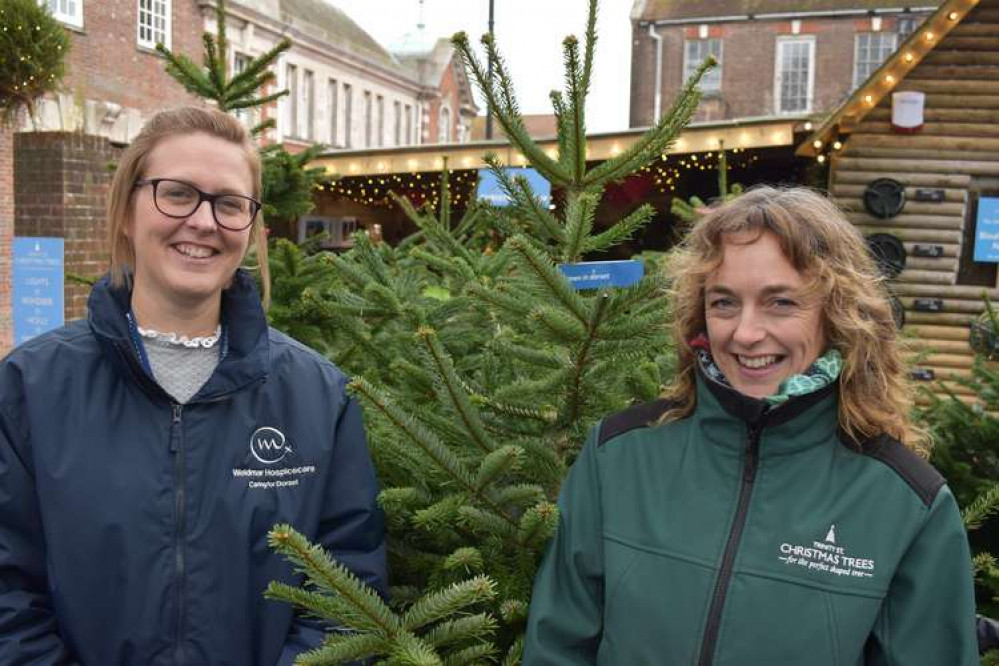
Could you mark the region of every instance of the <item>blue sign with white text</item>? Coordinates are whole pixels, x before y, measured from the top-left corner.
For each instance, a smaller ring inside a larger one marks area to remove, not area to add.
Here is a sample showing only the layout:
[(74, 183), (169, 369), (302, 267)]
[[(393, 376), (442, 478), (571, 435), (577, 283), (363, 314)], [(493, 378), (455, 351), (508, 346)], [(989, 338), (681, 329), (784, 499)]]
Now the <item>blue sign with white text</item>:
[(641, 280), (644, 275), (644, 265), (641, 261), (631, 260), (584, 262), (568, 264), (559, 264), (559, 268), (576, 290), (601, 288), (606, 287), (626, 287), (634, 285)]
[(993, 197), (981, 197), (978, 202), (973, 261), (999, 263), (999, 198)]
[(12, 296), (12, 315), (15, 344), (19, 344), (48, 331), (64, 325), (64, 240), (60, 238), (39, 238), (23, 237), (13, 239)]
[[(494, 206), (501, 207), (509, 206), (512, 202), (509, 196), (504, 190), (495, 174), (491, 170), (483, 169), (479, 171), (477, 193), (478, 199), (486, 201)], [(518, 176), (527, 180), (535, 196), (539, 197), (544, 205), (549, 205), (551, 198), (551, 184), (535, 170), (531, 168), (507, 168), (504, 170), (511, 179)]]

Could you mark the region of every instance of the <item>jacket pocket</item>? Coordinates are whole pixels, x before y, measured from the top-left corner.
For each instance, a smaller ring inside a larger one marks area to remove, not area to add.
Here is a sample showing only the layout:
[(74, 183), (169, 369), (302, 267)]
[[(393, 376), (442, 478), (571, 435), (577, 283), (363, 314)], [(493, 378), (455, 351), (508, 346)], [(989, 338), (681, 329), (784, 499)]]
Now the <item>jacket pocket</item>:
[(632, 543), (614, 537), (604, 536), (605, 590), (601, 643), (598, 653), (598, 663), (603, 665), (658, 666), (665, 664), (689, 664), (695, 662), (697, 642), (713, 576), (710, 568), (669, 551)]
[(766, 666), (798, 664), (813, 666), (858, 666), (863, 664), (863, 649), (880, 602), (874, 598), (798, 584), (790, 581), (742, 572), (733, 576), (727, 593), (714, 666)]

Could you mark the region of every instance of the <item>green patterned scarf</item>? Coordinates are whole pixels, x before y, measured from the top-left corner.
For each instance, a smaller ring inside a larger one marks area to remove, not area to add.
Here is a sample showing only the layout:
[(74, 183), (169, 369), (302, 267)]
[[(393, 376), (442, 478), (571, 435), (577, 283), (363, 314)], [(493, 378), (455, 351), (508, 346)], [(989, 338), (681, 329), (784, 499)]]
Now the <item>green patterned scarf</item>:
[[(841, 354), (835, 349), (830, 349), (827, 353), (820, 357), (803, 373), (794, 375), (786, 379), (779, 385), (777, 393), (763, 399), (772, 406), (784, 403), (791, 397), (811, 393), (836, 381), (841, 371), (843, 363)], [(710, 346), (706, 335), (702, 333), (689, 342), (705, 374), (712, 379), (726, 385), (731, 386), (727, 379), (715, 363), (710, 353)]]
[(836, 381), (841, 371), (843, 363), (841, 354), (835, 349), (831, 349), (812, 364), (805, 373), (793, 375), (782, 382), (774, 395), (766, 397), (765, 401), (772, 405), (777, 405), (787, 401), (790, 397), (812, 393)]

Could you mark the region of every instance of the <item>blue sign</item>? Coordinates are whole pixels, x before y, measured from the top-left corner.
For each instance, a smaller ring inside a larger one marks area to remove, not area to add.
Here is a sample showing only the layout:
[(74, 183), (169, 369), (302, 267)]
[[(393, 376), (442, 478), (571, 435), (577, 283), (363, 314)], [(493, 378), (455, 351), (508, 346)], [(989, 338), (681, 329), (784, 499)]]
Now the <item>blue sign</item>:
[(64, 242), (62, 238), (38, 238), (25, 237), (13, 239), (12, 296), (13, 305), (12, 314), (15, 344), (20, 344), (47, 331), (60, 327), (64, 324)]
[(981, 197), (978, 203), (973, 261), (980, 262), (986, 262), (999, 263), (999, 198), (991, 197)]
[[(511, 205), (511, 199), (503, 189), (495, 174), (491, 170), (483, 169), (479, 171), (477, 193), (478, 198), (498, 207), (503, 207)], [(549, 182), (532, 168), (508, 168), (504, 170), (510, 178), (517, 176), (525, 178), (536, 196), (540, 198), (544, 205), (549, 205), (551, 198), (551, 186)]]
[(633, 285), (640, 281), (644, 274), (644, 265), (641, 261), (633, 260), (584, 262), (569, 264), (559, 264), (559, 269), (566, 277), (574, 288), (578, 290), (608, 287), (625, 287)]

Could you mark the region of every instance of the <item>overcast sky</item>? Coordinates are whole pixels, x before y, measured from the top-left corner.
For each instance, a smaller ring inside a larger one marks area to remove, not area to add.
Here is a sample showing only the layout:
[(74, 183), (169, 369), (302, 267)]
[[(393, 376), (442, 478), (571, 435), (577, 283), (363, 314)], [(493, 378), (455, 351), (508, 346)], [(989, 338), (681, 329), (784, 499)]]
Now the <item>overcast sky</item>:
[[(495, 34), (501, 51), (511, 71), (521, 108), (524, 113), (551, 113), (548, 91), (563, 88), (561, 42), (566, 35), (575, 34), (582, 40), (586, 20), (587, 0), (494, 0)], [(597, 25), (598, 37), (592, 85), (587, 108), (589, 132), (604, 132), (627, 129), (628, 123), (630, 75), (630, 12), (633, 0), (600, 0)], [(405, 33), (415, 29), (419, 14), (419, 0), (326, 0), (343, 10), (380, 43), (388, 47)], [(488, 0), (425, 0), (423, 14), (425, 29), (435, 35), (448, 36), (460, 30), (467, 32), (474, 43), (488, 30)]]

